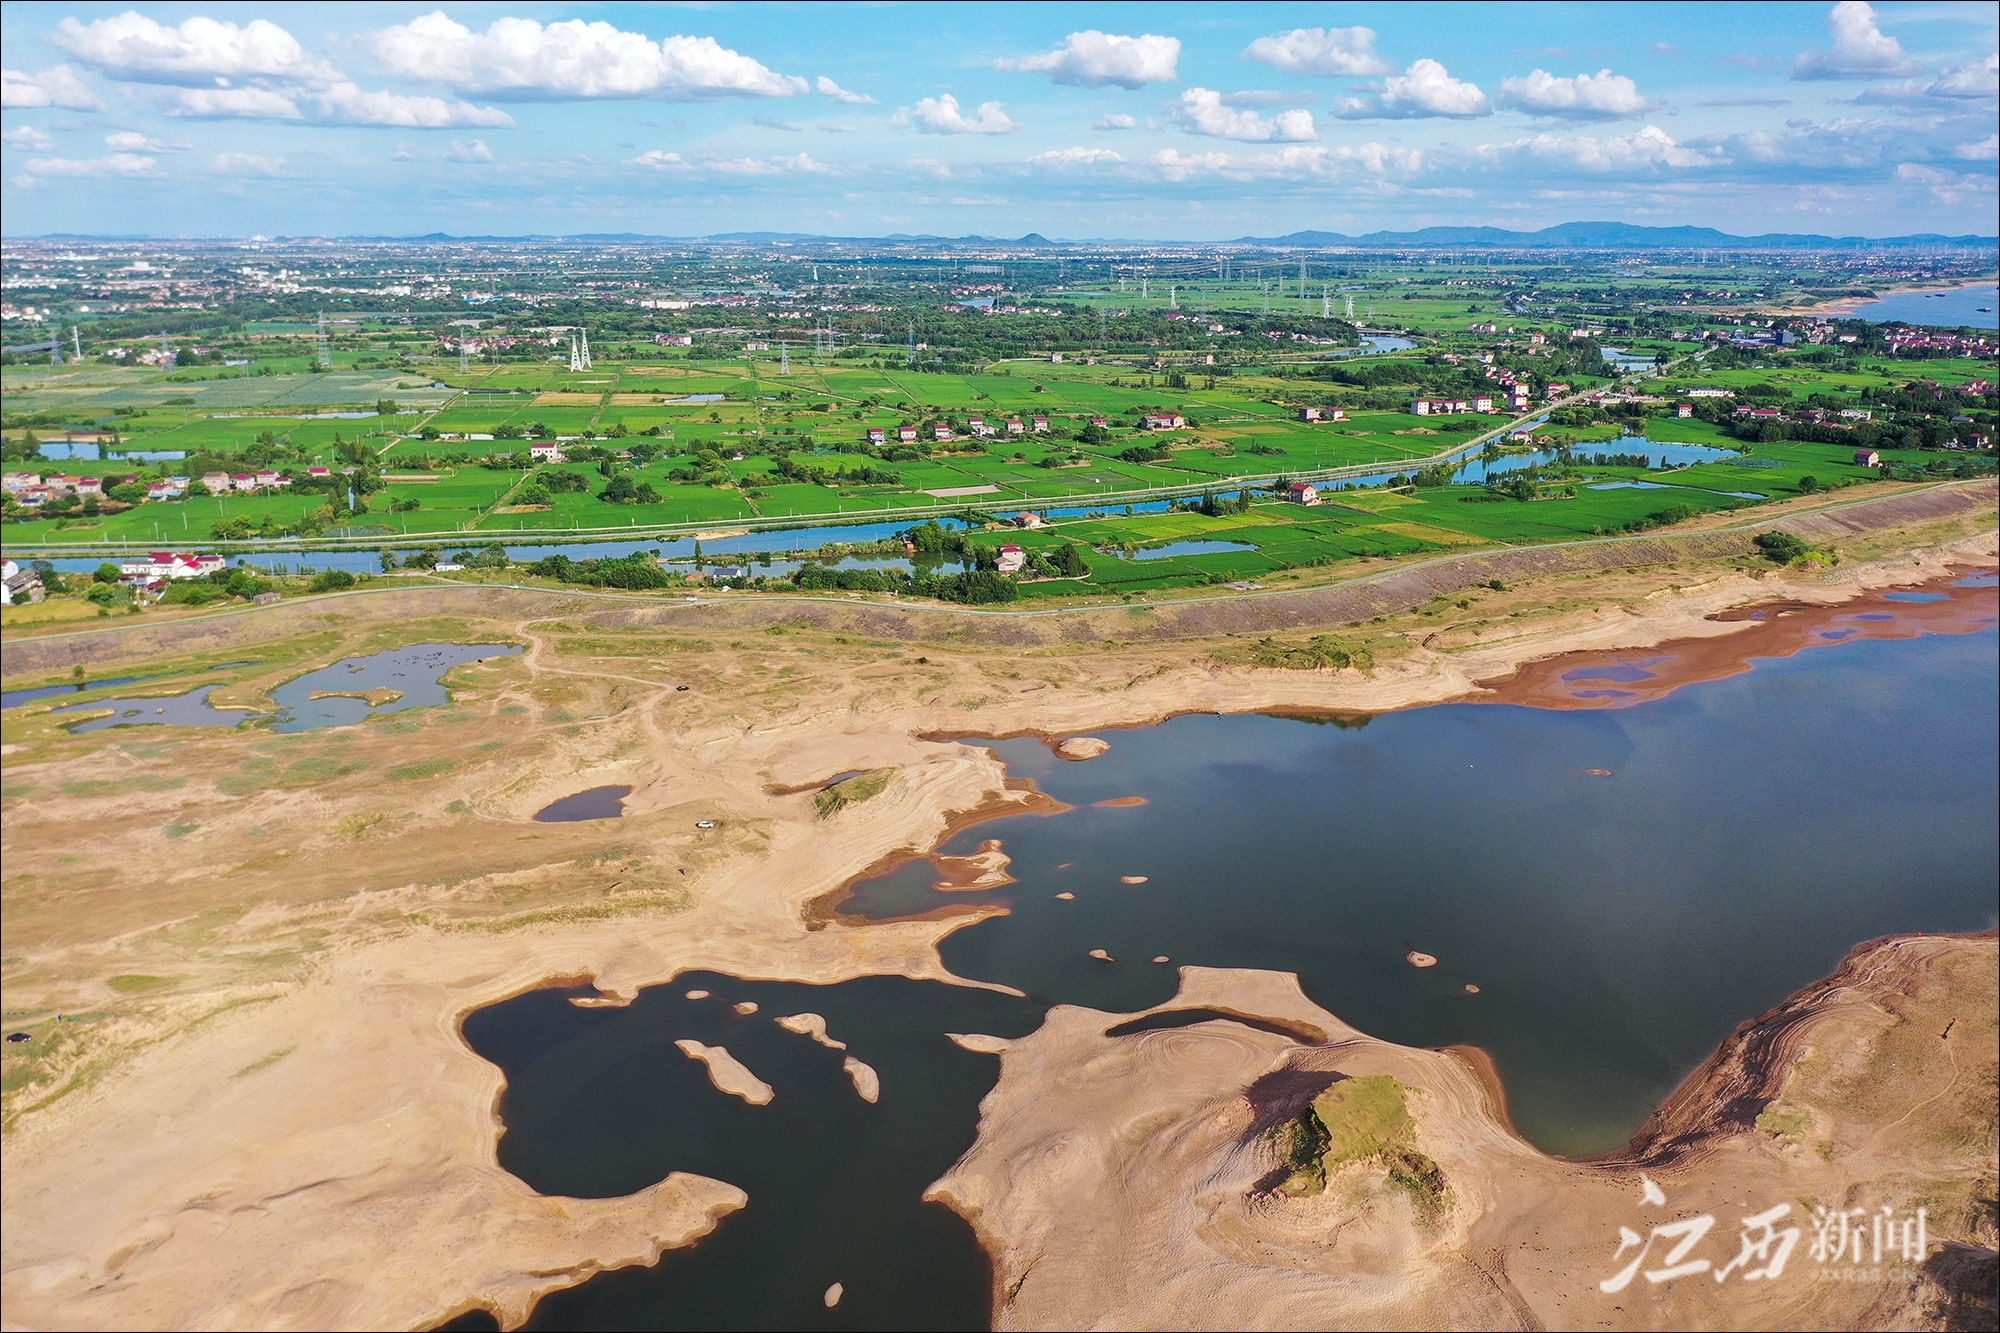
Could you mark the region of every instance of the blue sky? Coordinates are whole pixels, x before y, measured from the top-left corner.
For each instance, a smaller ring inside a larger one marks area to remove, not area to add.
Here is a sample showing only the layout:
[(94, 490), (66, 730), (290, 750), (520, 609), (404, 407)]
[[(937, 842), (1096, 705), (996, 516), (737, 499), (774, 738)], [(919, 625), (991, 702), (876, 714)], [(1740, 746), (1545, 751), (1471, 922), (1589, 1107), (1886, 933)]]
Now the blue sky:
[(1577, 219), (1873, 235), (1996, 231), (1996, 7), (1990, 3), (1844, 3), (1834, 4), (787, 5), (317, 4), (0, 5), (4, 77), (4, 230), (11, 237), (61, 231), (171, 235), (800, 231), (1205, 240), (1315, 228), (1352, 233), (1450, 223), (1530, 228)]

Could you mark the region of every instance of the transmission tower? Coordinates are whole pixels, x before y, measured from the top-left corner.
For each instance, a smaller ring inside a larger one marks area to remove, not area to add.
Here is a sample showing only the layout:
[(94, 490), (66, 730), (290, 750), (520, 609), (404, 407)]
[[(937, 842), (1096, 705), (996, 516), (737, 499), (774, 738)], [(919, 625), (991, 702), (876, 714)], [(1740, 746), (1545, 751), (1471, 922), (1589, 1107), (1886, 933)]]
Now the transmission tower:
[(580, 368), (585, 371), (593, 369), (588, 340), (587, 329), (581, 331)]
[(1300, 263), (1299, 282), (1300, 280), (1300, 295), (1302, 299), (1306, 296), (1307, 268), (1306, 260), (1302, 257)]
[(583, 368), (576, 333), (572, 331), (570, 341), (570, 352), (569, 369), (573, 372), (579, 371)]
[(1270, 293), (1268, 284), (1260, 281), (1260, 291), (1262, 294), (1262, 299), (1263, 313), (1268, 315), (1270, 306)]
[(1350, 295), (1345, 296), (1345, 314), (1347, 319), (1351, 321), (1354, 314), (1354, 298)]
[(76, 358), (80, 361), (82, 357), (80, 345), (80, 330), (77, 326), (73, 325), (72, 329), (74, 353)]
[(787, 343), (781, 341), (780, 348), (781, 354), (780, 375), (789, 376), (789, 347)]
[(1177, 300), (1177, 285), (1170, 285), (1169, 309), (1178, 309)]
[(161, 365), (170, 367), (176, 363), (177, 357), (171, 346), (168, 333), (163, 331), (160, 337), (160, 343)]
[(318, 314), (315, 364), (325, 370), (331, 370), (332, 364), (328, 326), (326, 317), (323, 311)]
[(914, 366), (915, 356), (914, 322), (910, 321), (908, 325), (908, 337), (906, 345), (906, 365)]
[(1330, 317), (1331, 313), (1330, 293), (1328, 284), (1322, 283), (1322, 318)]
[(1149, 278), (1142, 274), (1142, 301), (1148, 298), (1149, 294)]
[(47, 343), (50, 353), (50, 364), (57, 366), (64, 365), (64, 360), (61, 350), (59, 329)]

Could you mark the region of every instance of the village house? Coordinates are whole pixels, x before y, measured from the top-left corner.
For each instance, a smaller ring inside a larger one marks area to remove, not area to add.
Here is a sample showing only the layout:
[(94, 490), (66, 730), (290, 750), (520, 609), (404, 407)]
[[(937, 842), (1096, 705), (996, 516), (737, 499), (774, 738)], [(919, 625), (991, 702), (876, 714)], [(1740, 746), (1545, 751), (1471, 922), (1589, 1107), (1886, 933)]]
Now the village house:
[(867, 429), (866, 434), (867, 443), (871, 445), (880, 445), (886, 443), (886, 433), (884, 429), (872, 427)]
[(1289, 484), (1288, 497), (1291, 502), (1307, 506), (1317, 506), (1320, 502), (1319, 490), (1313, 485), (1302, 481), (1296, 481)]
[(1150, 430), (1167, 430), (1183, 428), (1186, 424), (1184, 417), (1176, 413), (1146, 415), (1142, 419), (1142, 428)]
[(917, 439), (918, 433), (917, 428), (912, 425), (903, 425), (898, 428), (897, 433), (898, 441), (906, 443), (913, 442)]
[(1021, 547), (1013, 545), (1004, 545), (999, 548), (997, 564), (998, 573), (1007, 574), (1017, 574), (1026, 566), (1026, 555)]
[(934, 426), (934, 439), (939, 442), (946, 442), (952, 440), (953, 434), (951, 427), (942, 423)]
[(1412, 414), (1421, 415), (1465, 413), (1468, 406), (1466, 400), (1438, 400), (1416, 399), (1411, 402), (1409, 410)]
[(1547, 386), (1547, 396), (1552, 400), (1570, 393), (1570, 386), (1566, 383), (1552, 383)]
[(1684, 402), (1676, 405), (1676, 417), (1682, 419), (1692, 418), (1693, 413), (1693, 404)]
[(1859, 449), (1854, 452), (1853, 461), (1855, 465), (1865, 467), (1881, 467), (1881, 459), (1879, 453), (1872, 449)]
[(308, 477), (316, 480), (328, 478), (332, 475), (331, 469), (323, 465), (312, 465), (307, 468)]
[(1850, 408), (1840, 410), (1839, 415), (1842, 419), (1866, 421), (1872, 419), (1872, 409), (1860, 409)]
[(1303, 422), (1317, 422), (1321, 420), (1321, 408), (1307, 406), (1299, 408), (1298, 413), (1299, 419)]
[(1015, 524), (1022, 529), (1038, 529), (1046, 526), (1044, 520), (1036, 513), (1029, 511), (1025, 511), (1015, 516)]
[(40, 602), (46, 593), (38, 573), (32, 569), (24, 569), (11, 559), (0, 561), (0, 605), (9, 605)]
[(559, 443), (534, 443), (530, 447), (531, 460), (536, 463), (556, 463), (565, 461)]
[(198, 555), (156, 550), (144, 558), (122, 562), (119, 567), (121, 584), (145, 588), (161, 586), (170, 581), (195, 578), (226, 568), (226, 560), (220, 555)]
[(17, 492), (28, 487), (41, 485), (41, 478), (37, 472), (6, 472), (0, 484), (8, 492)]
[(1108, 418), (1099, 416), (1089, 418), (1089, 424), (1102, 429), (1108, 427)]
[(1489, 397), (1478, 397), (1470, 400), (1471, 410), (1478, 413), (1491, 413), (1493, 409), (1493, 399)]
[(1032, 418), (1032, 432), (1038, 434), (1049, 432), (1049, 419), (1043, 415), (1037, 415)]
[(230, 489), (230, 479), (229, 474), (218, 471), (205, 473), (200, 480), (211, 495), (225, 492)]
[(230, 478), (230, 487), (235, 490), (242, 491), (254, 491), (258, 488), (256, 475), (252, 473), (233, 473)]
[(1009, 418), (1005, 424), (1007, 434), (1016, 436), (1024, 434), (1026, 429), (1023, 421), (1018, 418)]

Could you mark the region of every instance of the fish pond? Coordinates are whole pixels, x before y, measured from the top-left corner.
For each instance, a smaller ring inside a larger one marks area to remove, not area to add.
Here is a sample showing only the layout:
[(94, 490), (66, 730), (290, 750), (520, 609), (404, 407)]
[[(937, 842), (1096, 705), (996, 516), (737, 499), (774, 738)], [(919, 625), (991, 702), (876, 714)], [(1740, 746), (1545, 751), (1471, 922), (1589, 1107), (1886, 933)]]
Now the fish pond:
[[(1109, 753), (1072, 764), (1031, 738), (985, 742), (1069, 812), (988, 819), (939, 849), (958, 855), (1000, 838), (1017, 882), (985, 893), (938, 893), (939, 867), (921, 859), (854, 886), (842, 913), (887, 918), (967, 902), (1010, 909), (947, 937), (941, 952), (955, 974), (1019, 988), (1026, 998), (880, 976), (823, 988), (687, 974), (621, 1008), (575, 1007), (585, 990), (532, 992), (470, 1015), (465, 1039), (506, 1073), (500, 1162), (545, 1193), (617, 1197), (684, 1169), (742, 1185), (751, 1202), (696, 1245), (547, 1297), (531, 1328), (980, 1328), (988, 1317), (989, 1268), (967, 1225), (920, 1194), (970, 1144), (998, 1063), (952, 1045), (946, 1032), (1023, 1035), (1057, 1002), (1126, 1013), (1170, 998), (1178, 963), (1295, 971), (1315, 1001), (1375, 1036), (1415, 1046), (1478, 1045), (1495, 1059), (1519, 1130), (1544, 1150), (1578, 1156), (1617, 1148), (1734, 1026), (1830, 971), (1856, 942), (1889, 932), (1979, 930), (1994, 924), (2000, 794), (2000, 651), (1991, 581), (1969, 580), (1943, 594), (1968, 603), (1960, 631), (1834, 640), (1626, 707), (1535, 708), (1505, 703), (1449, 704), (1351, 720), (1194, 715), (1139, 729), (1102, 731)], [(721, 1093), (672, 1043), (684, 1037), (725, 1047), (777, 1092), (762, 1108)], [(833, 1052), (771, 1021), (810, 1011), (881, 1077), (880, 1103), (862, 1102)], [(1576, 671), (1607, 691), (1651, 674), (1651, 660)], [(1440, 960), (1421, 971), (1404, 960), (1415, 949)], [(837, 1281), (846, 1296), (829, 1310), (820, 1294)]]

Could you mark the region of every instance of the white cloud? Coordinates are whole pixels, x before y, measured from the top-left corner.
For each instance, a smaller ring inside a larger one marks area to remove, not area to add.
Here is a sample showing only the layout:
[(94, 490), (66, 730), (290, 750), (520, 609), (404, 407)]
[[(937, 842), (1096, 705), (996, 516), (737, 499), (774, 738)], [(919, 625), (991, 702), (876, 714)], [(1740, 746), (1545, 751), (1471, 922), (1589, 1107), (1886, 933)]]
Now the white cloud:
[(1239, 157), (1226, 153), (1182, 154), (1173, 149), (1160, 150), (1150, 160), (1150, 165), (1167, 180), (1184, 181), (1199, 175), (1214, 175), (1240, 180), (1264, 178), (1338, 180), (1359, 176), (1375, 178), (1413, 175), (1425, 166), (1424, 153), (1417, 150), (1371, 143), (1339, 146), (1311, 145), (1291, 146)]
[(1953, 150), (1953, 156), (1962, 160), (1993, 161), (2000, 158), (2000, 134), (1990, 135), (1983, 141), (1971, 142), (1960, 145)]
[(515, 123), (511, 116), (498, 108), (426, 96), (366, 91), (345, 80), (310, 95), (318, 102), (322, 117), (331, 123), (429, 129), (472, 127), (511, 127)]
[(1062, 150), (1053, 150), (1033, 155), (1026, 160), (1032, 166), (1059, 168), (1094, 166), (1105, 163), (1123, 163), (1127, 160), (1120, 154), (1112, 150), (1074, 147)]
[(676, 152), (654, 149), (628, 160), (628, 165), (639, 166), (665, 171), (708, 171), (739, 175), (775, 175), (790, 172), (802, 172), (810, 174), (832, 174), (832, 168), (813, 159), (806, 153), (765, 158), (726, 158), (710, 155), (689, 159)]
[(850, 105), (874, 104), (876, 99), (870, 96), (841, 88), (832, 78), (821, 76), (817, 79), (816, 88), (819, 94), (840, 103)]
[(1992, 194), (1996, 186), (1990, 176), (1965, 174), (1961, 175), (1918, 164), (1904, 163), (1899, 165), (1895, 174), (1898, 180), (1926, 185), (1935, 199), (1942, 204), (1953, 205), (1961, 203), (1970, 195)]
[(178, 117), (228, 119), (303, 120), (303, 114), (291, 96), (265, 88), (246, 88), (177, 89), (165, 114)]
[(328, 63), (308, 55), (288, 31), (262, 18), (243, 26), (200, 16), (190, 18), (177, 27), (168, 27), (132, 10), (123, 14), (85, 24), (72, 17), (63, 19), (48, 41), (111, 76), (131, 81), (196, 85), (245, 78), (274, 78), (308, 83), (329, 81), (339, 77)]
[[(78, 58), (121, 81), (167, 85), (174, 88), (166, 109), (169, 115), (200, 118), (311, 120), (332, 124), (432, 128), (510, 126), (513, 120), (500, 110), (437, 98), (365, 91), (328, 63), (308, 54), (288, 31), (262, 18), (243, 26), (198, 16), (172, 27), (131, 11), (87, 24), (67, 17), (49, 39)], [(318, 106), (315, 117), (302, 108), (308, 103)]]
[(1506, 143), (1483, 145), (1473, 151), (1472, 160), (1492, 165), (1507, 165), (1524, 158), (1538, 159), (1589, 171), (1609, 171), (1638, 168), (1695, 168), (1720, 164), (1729, 160), (1713, 150), (1696, 149), (1678, 143), (1658, 127), (1649, 125), (1626, 136), (1599, 138), (1587, 135), (1566, 136), (1543, 134)]
[(445, 83), (472, 90), (534, 98), (654, 98), (689, 102), (731, 96), (788, 97), (810, 91), (804, 78), (781, 74), (706, 37), (669, 36), (656, 43), (641, 33), (623, 31), (606, 22), (563, 21), (544, 25), (534, 20), (508, 17), (495, 20), (483, 34), (476, 33), (439, 11), (376, 33), (371, 45), (386, 69), (405, 77)]
[(1443, 63), (1423, 57), (1412, 63), (1404, 74), (1387, 77), (1380, 92), (1363, 98), (1339, 98), (1333, 113), (1341, 119), (1476, 118), (1492, 113), (1488, 97), (1474, 84), (1452, 78)]
[(116, 153), (109, 156), (91, 159), (30, 159), (26, 168), (29, 175), (39, 177), (65, 176), (70, 177), (142, 176), (156, 174), (157, 161), (150, 156)]
[(238, 152), (225, 152), (216, 155), (209, 163), (210, 173), (233, 176), (272, 176), (280, 173), (284, 165), (283, 159), (273, 158)]
[(10, 147), (30, 151), (45, 152), (54, 148), (54, 139), (43, 131), (31, 126), (21, 126), (0, 136), (0, 141)]
[(839, 122), (827, 121), (820, 121), (815, 124), (816, 129), (822, 132), (841, 134), (858, 132), (856, 126)]
[(259, 87), (175, 90), (165, 114), (186, 118), (273, 120), (308, 120), (300, 104), (310, 102), (317, 106), (316, 122), (331, 124), (426, 129), (511, 127), (514, 119), (499, 108), (433, 97), (364, 90), (343, 79), (321, 89), (280, 91)]
[(1793, 79), (1831, 79), (1913, 75), (1918, 72), (1918, 64), (1905, 53), (1898, 40), (1880, 32), (1876, 11), (1866, 0), (1842, 0), (1827, 13), (1833, 40), (1831, 51), (1809, 50), (1797, 55), (1792, 73)]
[(950, 94), (943, 94), (938, 97), (921, 99), (914, 108), (899, 109), (890, 123), (900, 126), (913, 126), (923, 133), (942, 134), (1003, 134), (1012, 132), (1019, 127), (1005, 115), (1000, 101), (982, 103), (973, 118), (964, 117), (956, 98)]
[(1995, 53), (1982, 60), (1940, 70), (1938, 79), (1926, 89), (1931, 96), (1960, 98), (1981, 98), (1990, 99), (2000, 95), (2000, 53)]
[(1241, 54), (1293, 74), (1332, 76), (1377, 76), (1392, 73), (1394, 68), (1374, 51), (1375, 31), (1359, 26), (1345, 29), (1300, 28), (1287, 33), (1257, 39)]
[(104, 110), (104, 105), (65, 63), (35, 75), (12, 69), (0, 70), (0, 107), (15, 109), (55, 107), (89, 111)]
[(1581, 74), (1573, 78), (1558, 78), (1538, 68), (1524, 78), (1508, 78), (1501, 84), (1500, 104), (1543, 116), (1580, 120), (1618, 119), (1643, 115), (1657, 108), (1658, 103), (1641, 95), (1632, 78), (1616, 75), (1608, 67), (1595, 75)]
[(1053, 51), (1025, 58), (996, 61), (996, 69), (1048, 73), (1054, 83), (1072, 86), (1140, 88), (1148, 83), (1174, 81), (1182, 42), (1177, 38), (1148, 34), (1136, 37), (1110, 34), (1094, 30), (1073, 32)]
[(179, 152), (191, 150), (192, 145), (167, 143), (136, 132), (122, 131), (105, 136), (104, 143), (114, 150), (128, 152)]
[(1293, 142), (1317, 139), (1316, 129), (1311, 113), (1299, 109), (1287, 110), (1267, 119), (1256, 110), (1234, 108), (1221, 93), (1195, 86), (1184, 91), (1180, 99), (1169, 107), (1168, 115), (1188, 133), (1248, 142)]
[(1121, 131), (1135, 129), (1138, 123), (1132, 115), (1119, 113), (1105, 115), (1092, 123), (1091, 128), (1098, 131)]
[(468, 141), (454, 140), (446, 156), (450, 160), (460, 162), (494, 162), (494, 154), (484, 140), (474, 139)]

